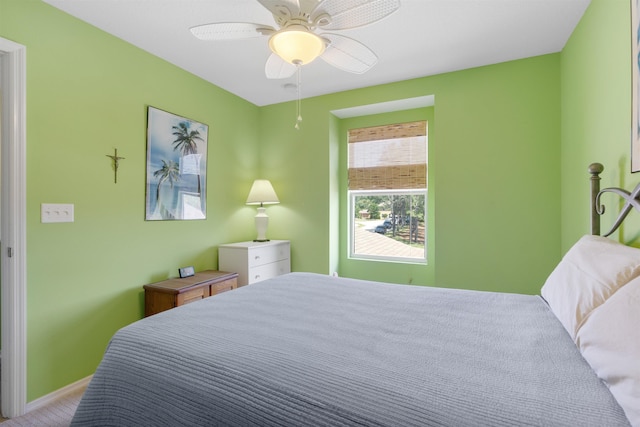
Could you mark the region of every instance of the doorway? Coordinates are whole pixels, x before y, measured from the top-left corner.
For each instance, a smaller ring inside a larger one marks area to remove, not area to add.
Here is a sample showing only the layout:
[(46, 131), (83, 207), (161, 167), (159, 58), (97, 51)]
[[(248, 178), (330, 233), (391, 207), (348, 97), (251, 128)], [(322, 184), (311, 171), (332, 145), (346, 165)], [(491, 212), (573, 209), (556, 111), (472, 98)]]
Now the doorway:
[(1, 100), (0, 115), (0, 245), (1, 339), (2, 359), (0, 367), (0, 380), (1, 412), (4, 417), (15, 417), (24, 414), (26, 405), (26, 47), (12, 41), (0, 38), (0, 96)]

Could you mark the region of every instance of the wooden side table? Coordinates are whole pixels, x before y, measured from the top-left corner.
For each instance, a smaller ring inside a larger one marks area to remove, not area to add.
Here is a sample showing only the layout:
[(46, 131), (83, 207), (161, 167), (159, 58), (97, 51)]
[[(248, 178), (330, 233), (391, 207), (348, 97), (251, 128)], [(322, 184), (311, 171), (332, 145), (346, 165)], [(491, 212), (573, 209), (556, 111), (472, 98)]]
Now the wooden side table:
[(237, 288), (237, 282), (238, 274), (236, 273), (212, 270), (198, 272), (194, 276), (183, 278), (174, 278), (150, 284), (144, 285), (145, 293), (145, 317), (179, 306), (203, 299), (223, 292)]

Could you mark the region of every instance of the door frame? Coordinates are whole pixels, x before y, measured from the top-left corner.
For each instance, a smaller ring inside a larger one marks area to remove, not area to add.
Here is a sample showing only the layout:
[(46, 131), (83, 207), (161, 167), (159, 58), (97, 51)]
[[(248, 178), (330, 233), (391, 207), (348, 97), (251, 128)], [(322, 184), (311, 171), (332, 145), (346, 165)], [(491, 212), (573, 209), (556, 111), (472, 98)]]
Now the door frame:
[(0, 275), (1, 309), (1, 341), (2, 351), (0, 391), (2, 416), (10, 418), (25, 414), (27, 394), (26, 359), (26, 276), (27, 272), (26, 263), (26, 47), (12, 41), (0, 38), (0, 93), (2, 100), (2, 112), (0, 154), (0, 255), (1, 271)]

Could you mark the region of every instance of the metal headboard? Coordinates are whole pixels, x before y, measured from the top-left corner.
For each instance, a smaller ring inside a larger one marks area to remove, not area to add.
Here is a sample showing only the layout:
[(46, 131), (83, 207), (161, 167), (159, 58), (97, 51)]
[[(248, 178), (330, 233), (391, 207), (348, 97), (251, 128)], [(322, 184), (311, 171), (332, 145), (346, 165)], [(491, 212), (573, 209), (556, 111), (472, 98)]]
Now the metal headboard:
[(607, 188), (600, 190), (600, 173), (604, 171), (604, 166), (599, 163), (592, 163), (589, 167), (589, 172), (591, 175), (591, 235), (600, 235), (600, 216), (604, 214), (605, 210), (605, 206), (600, 203), (601, 195), (607, 192), (617, 194), (625, 200), (625, 204), (620, 211), (616, 220), (611, 229), (603, 236), (606, 237), (615, 232), (622, 223), (633, 207), (640, 212), (640, 185), (639, 183), (631, 193), (623, 189), (615, 187)]

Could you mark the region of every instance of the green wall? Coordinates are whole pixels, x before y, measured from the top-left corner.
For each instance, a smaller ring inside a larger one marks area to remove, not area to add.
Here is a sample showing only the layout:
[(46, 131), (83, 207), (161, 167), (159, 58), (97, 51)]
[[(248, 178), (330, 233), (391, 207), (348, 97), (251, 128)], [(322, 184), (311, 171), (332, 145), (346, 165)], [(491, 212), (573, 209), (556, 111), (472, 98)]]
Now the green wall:
[[(266, 176), (277, 177), (281, 198), (280, 213), (271, 215), (271, 234), (292, 239), (294, 269), (327, 273), (335, 271), (332, 259), (340, 259), (339, 271), (353, 277), (440, 286), (531, 293), (536, 293), (559, 258), (560, 206), (559, 170), (560, 138), (560, 54), (553, 54), (522, 60), (303, 100), (304, 116), (303, 129), (293, 130), (294, 103), (286, 103), (263, 107), (261, 111), (262, 170)], [(435, 94), (435, 105), (429, 127), (429, 216), (434, 219), (429, 266), (383, 264), (372, 261), (346, 261), (346, 238), (336, 238), (336, 227), (344, 227), (345, 216), (333, 204), (346, 204), (346, 191), (338, 199), (329, 191), (336, 185), (344, 191), (346, 181), (335, 182), (342, 168), (336, 167), (336, 138), (344, 144), (338, 119), (332, 116), (331, 111), (358, 106)]]
[[(0, 36), (27, 46), (28, 218), (28, 401), (37, 398), (93, 373), (113, 332), (142, 316), (142, 285), (172, 276), (180, 265), (194, 265), (196, 269), (215, 268), (218, 244), (253, 238), (255, 209), (243, 204), (253, 178), (270, 178), (282, 202), (269, 207), (269, 237), (292, 240), (292, 269), (325, 273), (336, 271), (356, 277), (441, 286), (530, 293), (536, 293), (562, 253), (589, 225), (581, 204), (588, 162), (601, 161), (606, 164), (605, 185), (631, 182), (628, 166), (630, 114), (628, 2), (624, 0), (594, 0), (564, 52), (303, 100), (303, 129), (294, 131), (295, 103), (285, 103), (259, 108), (200, 79), (37, 0), (0, 0)], [(346, 261), (345, 243), (340, 231), (347, 219), (341, 214), (345, 200), (341, 166), (345, 124), (330, 112), (334, 110), (425, 95), (436, 96), (429, 127), (429, 216), (435, 220), (431, 233), (429, 266), (411, 267)], [(150, 105), (209, 124), (208, 220), (188, 222), (144, 222), (144, 195), (146, 106)], [(40, 224), (40, 203), (74, 203), (76, 220), (73, 224)], [(116, 186), (108, 157), (116, 148), (123, 157)]]
[[(117, 329), (142, 317), (143, 309), (142, 285), (176, 275), (179, 267), (192, 264), (198, 270), (217, 267), (217, 244), (251, 238), (255, 210), (243, 205), (259, 163), (255, 151), (258, 138), (257, 126), (245, 125), (259, 120), (259, 108), (143, 51), (36, 0), (0, 0), (0, 36), (27, 46), (27, 287), (28, 401), (37, 398), (93, 373), (111, 336)], [(199, 221), (145, 222), (146, 109), (147, 104), (209, 124), (208, 189), (207, 219)], [(40, 224), (40, 203), (74, 203), (75, 223)], [(125, 159), (120, 162), (117, 185), (108, 155), (116, 149)]]
[[(640, 179), (640, 175), (630, 173), (631, 95), (631, 59), (630, 2), (626, 0), (593, 0), (563, 51), (561, 58), (562, 82), (562, 141), (561, 164), (562, 202), (561, 210), (562, 226), (562, 252), (566, 251), (581, 235), (589, 232), (589, 189), (587, 167), (591, 162), (600, 162), (606, 167), (602, 177), (602, 187), (615, 186), (632, 189)], [(618, 232), (614, 238), (627, 242), (637, 241), (640, 228), (639, 214), (632, 212), (620, 236)], [(605, 198), (609, 214), (602, 219), (603, 232), (612, 224), (613, 215), (617, 208), (616, 196)]]

